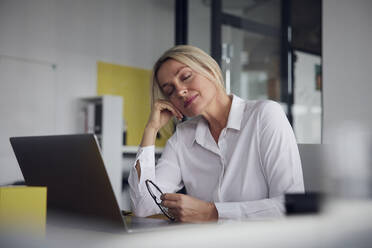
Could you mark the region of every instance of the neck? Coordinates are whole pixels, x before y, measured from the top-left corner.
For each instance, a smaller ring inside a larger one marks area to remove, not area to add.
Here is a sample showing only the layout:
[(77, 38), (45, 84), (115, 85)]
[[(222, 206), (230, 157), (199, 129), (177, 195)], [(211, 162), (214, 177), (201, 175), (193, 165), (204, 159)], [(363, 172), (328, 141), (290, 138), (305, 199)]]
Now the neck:
[(209, 127), (212, 133), (218, 134), (218, 137), (222, 129), (226, 127), (230, 110), (232, 101), (232, 98), (228, 96), (225, 92), (221, 90), (216, 95), (213, 102), (210, 105), (206, 111), (202, 114), (204, 118), (208, 121)]

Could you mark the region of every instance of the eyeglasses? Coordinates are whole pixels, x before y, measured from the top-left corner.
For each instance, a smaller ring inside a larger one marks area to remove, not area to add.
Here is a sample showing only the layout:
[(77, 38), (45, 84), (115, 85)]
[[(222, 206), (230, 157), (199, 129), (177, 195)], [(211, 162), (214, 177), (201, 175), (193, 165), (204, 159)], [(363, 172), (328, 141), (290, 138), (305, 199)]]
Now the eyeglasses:
[(175, 219), (169, 212), (168, 208), (165, 207), (161, 205), (161, 200), (160, 198), (163, 193), (158, 186), (151, 181), (151, 180), (147, 179), (146, 182), (145, 180), (146, 186), (151, 196), (160, 209), (164, 214), (167, 217), (171, 220), (174, 221)]

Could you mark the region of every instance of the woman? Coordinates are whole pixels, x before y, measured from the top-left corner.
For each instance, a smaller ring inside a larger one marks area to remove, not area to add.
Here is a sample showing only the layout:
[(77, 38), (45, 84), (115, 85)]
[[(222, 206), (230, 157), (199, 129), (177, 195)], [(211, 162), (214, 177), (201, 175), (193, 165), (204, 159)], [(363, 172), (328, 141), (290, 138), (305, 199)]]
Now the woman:
[[(193, 46), (176, 46), (165, 52), (154, 65), (152, 79), (152, 110), (141, 141), (135, 164), (131, 170), (129, 178), (131, 200), (134, 213), (138, 216), (146, 216), (161, 212), (148, 192), (145, 181), (150, 179), (165, 193), (161, 197), (161, 205), (168, 208), (170, 214), (178, 221), (187, 222), (215, 221), (219, 219), (237, 219), (282, 216), (284, 212), (283, 195), (289, 192), (304, 192), (304, 188), (300, 157), (292, 129), (280, 105), (272, 101), (245, 101), (234, 95), (227, 95), (224, 89), (221, 71), (218, 65), (208, 54)], [(173, 117), (181, 120), (184, 116), (195, 117), (178, 125), (174, 134), (168, 141), (163, 153), (155, 167), (154, 144), (157, 132)], [(174, 193), (185, 187), (187, 195)]]

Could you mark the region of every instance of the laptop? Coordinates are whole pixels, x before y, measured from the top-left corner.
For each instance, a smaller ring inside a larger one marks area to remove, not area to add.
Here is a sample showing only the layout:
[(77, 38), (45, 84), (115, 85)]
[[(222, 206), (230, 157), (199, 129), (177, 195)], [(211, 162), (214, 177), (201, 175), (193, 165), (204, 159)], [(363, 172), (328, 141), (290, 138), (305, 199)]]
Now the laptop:
[[(72, 216), (74, 220), (83, 220), (79, 223), (89, 223), (90, 227), (100, 227), (97, 229), (112, 230), (121, 230), (128, 232), (150, 230), (156, 227), (163, 227), (175, 223), (167, 220), (123, 216), (117, 201), (107, 173), (97, 140), (94, 134), (78, 134), (74, 135), (37, 136), (21, 137), (11, 137), (10, 141), (21, 170), (27, 186), (47, 186), (48, 221), (51, 213), (55, 213), (65, 219), (65, 216)], [(98, 225), (91, 225), (91, 223), (98, 223)]]

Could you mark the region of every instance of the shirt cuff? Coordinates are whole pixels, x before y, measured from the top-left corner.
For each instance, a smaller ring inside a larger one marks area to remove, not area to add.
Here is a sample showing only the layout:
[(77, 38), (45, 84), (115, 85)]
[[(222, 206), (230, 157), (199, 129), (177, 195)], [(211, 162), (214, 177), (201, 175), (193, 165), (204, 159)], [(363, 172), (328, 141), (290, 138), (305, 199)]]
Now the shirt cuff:
[(155, 146), (153, 145), (150, 146), (140, 147), (139, 146), (136, 157), (136, 163), (137, 161), (137, 160), (145, 156), (150, 154), (155, 152)]
[(134, 168), (136, 165), (138, 160), (140, 164), (141, 173), (139, 181), (137, 171), (136, 172), (137, 176), (137, 180), (138, 190), (140, 195), (143, 195), (147, 190), (145, 183), (145, 180), (150, 179), (152, 181), (155, 175), (155, 146), (151, 145), (153, 146), (139, 147), (134, 165)]
[(218, 213), (218, 218), (221, 219), (239, 219), (239, 215), (234, 204), (229, 204), (221, 202), (216, 202), (214, 203)]
[(214, 203), (218, 212), (219, 219), (233, 219), (237, 220), (256, 219), (263, 219), (272, 218), (283, 217), (284, 213), (279, 206), (281, 203), (276, 200), (270, 199), (265, 199), (261, 200), (244, 202), (216, 202)]

